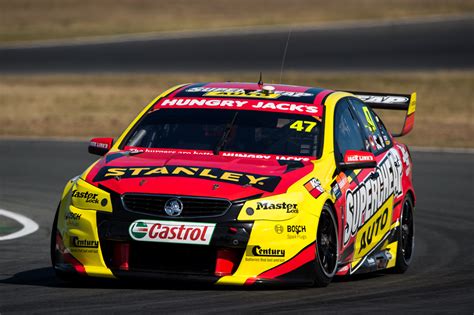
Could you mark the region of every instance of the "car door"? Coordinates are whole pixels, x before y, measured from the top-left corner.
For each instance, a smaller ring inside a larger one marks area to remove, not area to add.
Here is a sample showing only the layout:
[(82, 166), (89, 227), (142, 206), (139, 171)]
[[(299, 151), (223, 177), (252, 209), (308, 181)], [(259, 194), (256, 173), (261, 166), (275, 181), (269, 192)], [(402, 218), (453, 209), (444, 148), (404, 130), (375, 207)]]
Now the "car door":
[(393, 143), (381, 121), (368, 105), (356, 98), (349, 98), (350, 106), (361, 127), (364, 140), (368, 144), (368, 148), (375, 156), (377, 167), (369, 173), (361, 173), (362, 176), (358, 176), (359, 183), (354, 190), (349, 190), (346, 194), (347, 208), (354, 208), (359, 215), (357, 230), (355, 234), (353, 261), (357, 263), (370, 253), (376, 253), (383, 250), (384, 243), (394, 222), (393, 214), (395, 203), (402, 193), (401, 181), (402, 175), (402, 167), (400, 157), (397, 150), (393, 149)]
[[(353, 198), (360, 190), (365, 179), (375, 172), (375, 168), (353, 169), (342, 170), (338, 168), (335, 173), (335, 178), (331, 186), (335, 202), (336, 211), (340, 213), (342, 223), (339, 227), (339, 233), (341, 241), (341, 254), (339, 260), (342, 263), (347, 263), (353, 261), (355, 254), (357, 233), (359, 228), (363, 223), (364, 215), (360, 206), (357, 206), (357, 201)], [(342, 98), (336, 105), (334, 117), (334, 156), (337, 166), (344, 160), (344, 154), (349, 150), (364, 151), (371, 152), (370, 145), (367, 136), (363, 130), (363, 126), (352, 107), (349, 98)]]

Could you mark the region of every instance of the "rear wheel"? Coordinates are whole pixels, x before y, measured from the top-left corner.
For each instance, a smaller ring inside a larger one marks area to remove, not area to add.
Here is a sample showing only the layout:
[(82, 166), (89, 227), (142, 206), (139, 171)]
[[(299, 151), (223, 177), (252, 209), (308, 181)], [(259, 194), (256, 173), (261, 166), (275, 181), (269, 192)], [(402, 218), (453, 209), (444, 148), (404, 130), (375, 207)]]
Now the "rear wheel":
[(403, 203), (402, 213), (400, 219), (399, 234), (397, 252), (396, 264), (393, 270), (396, 273), (404, 273), (408, 268), (412, 260), (413, 255), (414, 251), (414, 238), (415, 240), (414, 231), (414, 209), (412, 200), (408, 197), (406, 197)]
[(316, 244), (315, 286), (320, 287), (325, 287), (330, 283), (336, 272), (337, 267), (338, 249), (337, 224), (335, 217), (331, 209), (328, 205), (325, 205), (322, 210), (319, 220), (317, 233)]

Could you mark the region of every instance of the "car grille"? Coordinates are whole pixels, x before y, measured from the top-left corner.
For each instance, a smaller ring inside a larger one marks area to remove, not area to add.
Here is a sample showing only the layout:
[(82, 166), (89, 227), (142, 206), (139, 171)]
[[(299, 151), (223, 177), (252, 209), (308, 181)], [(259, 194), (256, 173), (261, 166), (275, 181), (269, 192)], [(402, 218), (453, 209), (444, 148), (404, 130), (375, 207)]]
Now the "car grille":
[(135, 194), (125, 194), (122, 198), (124, 208), (129, 211), (144, 213), (152, 215), (163, 216), (169, 217), (164, 210), (165, 203), (169, 200), (175, 198), (179, 199), (183, 204), (183, 208), (182, 213), (177, 217), (211, 217), (224, 215), (231, 205), (230, 201), (223, 199), (200, 198), (194, 197), (182, 197), (157, 195)]
[(184, 245), (168, 244), (158, 244), (143, 242), (132, 242), (130, 248), (130, 269), (145, 270), (167, 272), (193, 273), (206, 274), (213, 274), (215, 268), (216, 254), (216, 250), (209, 246)]

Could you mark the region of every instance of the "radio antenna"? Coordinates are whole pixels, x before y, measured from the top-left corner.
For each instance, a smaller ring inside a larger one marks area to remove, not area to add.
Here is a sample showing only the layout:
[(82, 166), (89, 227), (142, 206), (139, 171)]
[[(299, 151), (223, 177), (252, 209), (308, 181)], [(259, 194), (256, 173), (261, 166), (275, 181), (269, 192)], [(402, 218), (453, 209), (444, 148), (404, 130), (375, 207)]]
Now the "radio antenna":
[(279, 82), (281, 85), (282, 79), (282, 78), (284, 67), (285, 62), (288, 48), (291, 35), (292, 31), (292, 29), (290, 26), (288, 33), (288, 34), (284, 51), (281, 65), (280, 74), (280, 78)]

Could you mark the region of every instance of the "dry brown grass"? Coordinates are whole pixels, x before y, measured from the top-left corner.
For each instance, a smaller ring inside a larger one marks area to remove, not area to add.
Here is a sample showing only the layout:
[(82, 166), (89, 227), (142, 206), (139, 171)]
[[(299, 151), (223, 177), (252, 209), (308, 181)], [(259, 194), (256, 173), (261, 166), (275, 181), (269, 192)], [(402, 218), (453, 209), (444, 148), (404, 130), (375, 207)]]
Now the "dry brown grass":
[(210, 29), (245, 26), (287, 24), (316, 24), (329, 21), (369, 19), (383, 19), (426, 15), (453, 14), (474, 12), (474, 2), (469, 0), (335, 0), (328, 1), (318, 0), (208, 0), (204, 1), (176, 0), (0, 0), (0, 41), (8, 41), (67, 38), (74, 37), (175, 30)]
[[(137, 74), (91, 75), (4, 76), (0, 78), (0, 136), (46, 136), (69, 137), (117, 136), (146, 104), (162, 91), (176, 84), (185, 82), (220, 81), (230, 80), (237, 81), (257, 81), (257, 74), (188, 74), (142, 75)], [(474, 71), (460, 72), (392, 73), (377, 74), (373, 73), (289, 73), (284, 76), (284, 83), (327, 87), (332, 89), (381, 91), (396, 93), (418, 92), (418, 100), (415, 130), (403, 140), (411, 145), (428, 146), (474, 147), (473, 135), (474, 127), (473, 113), (474, 109)], [(398, 130), (401, 125), (401, 117), (396, 118), (391, 112), (385, 119), (389, 122), (390, 128)], [(278, 80), (279, 74), (265, 74), (265, 81), (270, 83), (274, 80)], [(396, 128), (390, 123), (397, 119)]]

